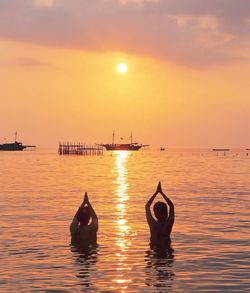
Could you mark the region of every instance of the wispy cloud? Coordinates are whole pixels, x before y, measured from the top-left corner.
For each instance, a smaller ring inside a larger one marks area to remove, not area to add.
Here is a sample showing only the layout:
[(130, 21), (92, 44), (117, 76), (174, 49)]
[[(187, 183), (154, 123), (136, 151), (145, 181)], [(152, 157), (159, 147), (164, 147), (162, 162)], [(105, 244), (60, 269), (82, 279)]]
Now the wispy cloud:
[(56, 68), (55, 66), (49, 63), (40, 61), (36, 59), (32, 58), (17, 58), (15, 59), (0, 61), (0, 66), (3, 67), (14, 67), (21, 68), (23, 67), (27, 69), (28, 68), (40, 68), (38, 69), (47, 68)]
[(153, 0), (138, 1), (126, 0), (121, 1), (117, 0), (24, 0), (1, 0), (0, 5), (0, 37), (5, 38), (41, 44), (48, 46), (69, 47), (83, 50), (120, 51), (151, 56), (190, 66), (205, 66), (227, 62), (237, 59), (245, 58), (241, 51), (243, 47), (246, 51), (250, 46), (250, 1), (242, 0)]

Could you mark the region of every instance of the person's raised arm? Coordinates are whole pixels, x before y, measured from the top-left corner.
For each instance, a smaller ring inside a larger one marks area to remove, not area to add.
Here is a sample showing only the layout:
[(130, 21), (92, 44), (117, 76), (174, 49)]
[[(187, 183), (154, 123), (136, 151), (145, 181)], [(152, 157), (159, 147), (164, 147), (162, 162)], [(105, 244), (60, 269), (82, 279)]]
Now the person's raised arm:
[(87, 191), (85, 194), (84, 201), (87, 205), (89, 209), (91, 219), (92, 219), (91, 224), (92, 226), (92, 224), (96, 226), (97, 230), (98, 228), (98, 218), (88, 198)]
[(148, 201), (145, 206), (146, 216), (147, 221), (149, 225), (155, 222), (155, 221), (151, 213), (150, 208), (156, 196), (160, 191), (161, 193), (161, 183), (159, 182), (155, 193), (154, 193)]
[(174, 223), (174, 216), (175, 218), (174, 209), (174, 205), (173, 203), (165, 193), (161, 190), (161, 192), (160, 192), (164, 199), (167, 203), (169, 207), (169, 215), (167, 220), (167, 224), (170, 226), (171, 230)]
[[(79, 207), (75, 215), (74, 216), (70, 225), (70, 230), (72, 238), (75, 233), (78, 227), (79, 223), (78, 218), (78, 214), (80, 210), (81, 207)], [(83, 202), (82, 205), (80, 206), (83, 206)]]
[(72, 220), (71, 224), (70, 225), (70, 229), (71, 235), (75, 235), (74, 234), (77, 229), (79, 224), (78, 215), (80, 212), (82, 207), (83, 208), (86, 203), (86, 199), (85, 197), (82, 203), (78, 209)]

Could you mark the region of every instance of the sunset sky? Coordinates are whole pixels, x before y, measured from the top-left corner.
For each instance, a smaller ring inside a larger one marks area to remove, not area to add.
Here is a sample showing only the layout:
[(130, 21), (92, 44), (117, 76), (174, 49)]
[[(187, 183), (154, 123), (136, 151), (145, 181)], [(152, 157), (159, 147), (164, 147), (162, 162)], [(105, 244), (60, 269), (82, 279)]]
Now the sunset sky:
[[(0, 142), (13, 139), (16, 129), (24, 143), (31, 143), (42, 147), (56, 146), (59, 140), (69, 140), (93, 143), (110, 142), (113, 129), (115, 129), (118, 137), (129, 137), (132, 130), (136, 140), (153, 146), (180, 147), (250, 147), (250, 1), (244, 0), (87, 0), (0, 0)], [(116, 70), (119, 63), (127, 64), (128, 71), (122, 75)]]

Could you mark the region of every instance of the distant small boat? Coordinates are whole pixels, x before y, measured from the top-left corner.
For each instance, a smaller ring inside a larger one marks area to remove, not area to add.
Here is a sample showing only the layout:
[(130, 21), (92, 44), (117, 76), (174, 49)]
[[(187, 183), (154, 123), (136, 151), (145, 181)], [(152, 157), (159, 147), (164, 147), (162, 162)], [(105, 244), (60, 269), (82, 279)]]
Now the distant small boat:
[(221, 151), (225, 152), (226, 151), (230, 151), (230, 149), (225, 149), (227, 148), (223, 149), (225, 148), (217, 148), (219, 149), (216, 148), (211, 150), (216, 151)]
[(165, 149), (166, 148), (162, 147), (161, 146), (160, 151), (165, 151)]
[(8, 143), (0, 144), (0, 151), (22, 151), (27, 148), (35, 148), (36, 146), (27, 145), (23, 145), (22, 142), (18, 142), (17, 139), (17, 133), (15, 133), (15, 141), (12, 143)]
[(250, 151), (250, 148), (246, 148), (247, 151)]

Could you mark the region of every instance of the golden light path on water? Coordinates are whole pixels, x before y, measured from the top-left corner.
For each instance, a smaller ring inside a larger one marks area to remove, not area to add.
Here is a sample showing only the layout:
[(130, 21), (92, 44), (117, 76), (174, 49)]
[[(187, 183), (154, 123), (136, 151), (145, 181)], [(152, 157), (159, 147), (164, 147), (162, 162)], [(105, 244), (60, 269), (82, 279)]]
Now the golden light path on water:
[(131, 241), (130, 237), (131, 233), (131, 228), (128, 222), (127, 215), (127, 207), (129, 199), (128, 190), (129, 185), (127, 179), (127, 169), (126, 165), (130, 154), (130, 152), (124, 151), (115, 151), (115, 165), (114, 170), (117, 176), (115, 182), (117, 186), (115, 192), (116, 199), (115, 212), (116, 217), (115, 224), (116, 232), (115, 245), (119, 248), (119, 252), (116, 253), (117, 261), (117, 265), (116, 269), (118, 273), (116, 279), (113, 279), (113, 281), (116, 285), (118, 284), (122, 285), (120, 286), (121, 292), (125, 292), (127, 288), (126, 284), (130, 283), (132, 281), (126, 278), (124, 272), (131, 270), (127, 263), (128, 256), (127, 251), (131, 245)]

